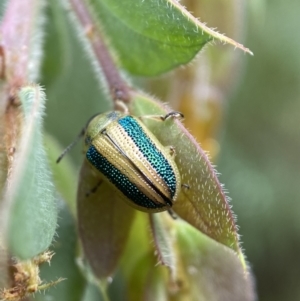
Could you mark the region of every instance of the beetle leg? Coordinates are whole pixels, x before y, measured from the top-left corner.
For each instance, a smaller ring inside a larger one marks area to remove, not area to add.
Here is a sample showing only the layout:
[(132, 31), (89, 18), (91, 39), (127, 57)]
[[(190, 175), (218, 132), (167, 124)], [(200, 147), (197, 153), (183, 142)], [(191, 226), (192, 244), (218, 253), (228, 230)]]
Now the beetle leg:
[(161, 117), (162, 121), (164, 121), (171, 117), (175, 118), (176, 119), (183, 119), (184, 117), (184, 115), (180, 112), (176, 111), (172, 111), (166, 114), (166, 115)]
[(177, 111), (172, 111), (164, 115), (145, 115), (138, 118), (142, 119), (144, 118), (148, 119), (152, 119), (158, 121), (164, 121), (172, 117), (176, 119), (180, 119), (184, 118), (184, 115), (181, 113)]
[(168, 146), (167, 148), (169, 151), (170, 156), (174, 158), (176, 155), (176, 150), (174, 146)]
[(177, 219), (177, 215), (175, 213), (172, 209), (169, 209), (167, 210), (170, 216), (175, 220)]
[(102, 183), (104, 181), (100, 180), (99, 180), (97, 184), (89, 191), (86, 193), (86, 197), (88, 197), (92, 194), (95, 193)]
[(186, 189), (190, 189), (190, 186), (189, 185), (184, 183), (185, 184), (181, 184), (181, 187)]

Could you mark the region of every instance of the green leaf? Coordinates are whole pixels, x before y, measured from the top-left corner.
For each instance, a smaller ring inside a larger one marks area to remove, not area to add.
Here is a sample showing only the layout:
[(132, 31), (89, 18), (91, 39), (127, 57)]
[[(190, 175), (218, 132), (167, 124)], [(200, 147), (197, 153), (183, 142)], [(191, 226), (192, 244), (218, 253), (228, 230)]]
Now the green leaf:
[[(176, 162), (181, 175), (181, 182), (188, 185), (188, 188), (183, 187), (178, 198), (173, 207), (174, 211), (182, 218), (205, 234), (219, 242), (233, 249), (239, 254), (241, 253), (239, 246), (237, 228), (235, 224), (235, 220), (223, 187), (219, 182), (216, 172), (205, 153), (194, 139), (183, 126), (180, 122), (170, 119), (162, 123), (156, 121), (143, 119), (148, 127), (165, 146), (171, 145), (175, 147), (176, 153)], [(151, 98), (141, 94), (136, 93), (133, 97), (133, 101), (130, 107), (130, 112), (137, 116), (149, 115), (153, 114), (166, 115), (167, 109)], [(241, 260), (244, 265), (244, 260), (241, 254)]]
[(49, 289), (46, 292), (35, 295), (35, 299), (39, 301), (55, 300), (74, 301), (78, 301), (82, 300), (87, 283), (77, 265), (75, 260), (76, 256), (77, 239), (76, 230), (76, 226), (74, 218), (67, 207), (63, 202), (60, 202), (59, 221), (57, 234), (57, 237), (50, 250), (56, 253), (51, 260), (51, 265), (44, 264), (41, 268), (41, 272), (40, 277), (44, 283), (56, 280), (60, 278), (66, 279), (54, 287)]
[(157, 256), (158, 263), (165, 266), (169, 268), (172, 278), (176, 278), (176, 257), (174, 253), (172, 235), (170, 235), (170, 226), (168, 222), (168, 217), (170, 220), (169, 212), (157, 214), (149, 214), (150, 220), (150, 224)]
[(105, 33), (117, 54), (121, 65), (131, 73), (139, 75), (156, 75), (169, 70), (179, 65), (188, 63), (212, 37), (202, 31), (195, 21), (191, 19), (184, 9), (179, 4), (172, 1), (160, 0), (144, 1), (126, 0), (122, 1), (114, 0), (90, 0), (89, 2), (96, 15), (99, 17), (99, 21), (103, 26)]
[(82, 301), (107, 301), (97, 286), (91, 283), (88, 283), (86, 287), (84, 296), (83, 297)]
[(180, 219), (173, 220), (166, 214), (154, 214), (155, 223), (160, 218), (160, 226), (166, 230), (167, 237), (172, 243), (172, 247), (164, 250), (166, 259), (168, 254), (174, 258), (175, 267), (171, 273), (162, 265), (157, 266), (157, 260), (152, 251), (143, 254), (131, 269), (123, 274), (127, 289), (123, 293), (129, 300), (173, 300), (172, 296), (176, 301), (193, 300), (254, 301), (255, 297), (253, 289), (253, 280), (250, 271), (244, 269), (239, 259), (234, 251), (216, 242), (185, 222)]
[(55, 231), (57, 219), (57, 213), (56, 194), (49, 169), (46, 155), (43, 144), (42, 133), (42, 119), (44, 111), (45, 94), (39, 86), (32, 85), (22, 88), (19, 93), (19, 97), (21, 102), (24, 116), (24, 121), (22, 126), (20, 142), (16, 147), (16, 152), (13, 163), (11, 174), (8, 180), (7, 189), (4, 203), (9, 210), (9, 231), (8, 236), (10, 249), (13, 254), (23, 259), (31, 258), (41, 252), (48, 248), (52, 241)]
[(180, 65), (190, 62), (206, 43), (214, 39), (234, 44), (237, 48), (242, 46), (212, 30), (207, 27), (197, 19), (192, 16), (187, 10), (176, 1), (172, 0), (149, 0), (145, 1), (127, 0), (89, 0), (91, 8), (105, 32), (108, 40), (113, 47), (117, 55), (122, 66), (130, 72), (137, 75), (144, 75), (148, 76), (160, 74)]
[(127, 286), (127, 291), (125, 292), (127, 300), (135, 301), (142, 300), (156, 301), (169, 300), (166, 292), (167, 288), (167, 270), (162, 266), (155, 266), (157, 262), (153, 252), (150, 252), (140, 259), (134, 267), (131, 274), (129, 276)]
[[(199, 300), (250, 301), (256, 300), (254, 290), (253, 279), (250, 271), (244, 269), (235, 253), (230, 249), (222, 246), (195, 229), (183, 221), (179, 220), (173, 224), (176, 228), (178, 249), (178, 258), (180, 258), (181, 272), (181, 288), (178, 300)], [(188, 295), (188, 299), (183, 297)]]

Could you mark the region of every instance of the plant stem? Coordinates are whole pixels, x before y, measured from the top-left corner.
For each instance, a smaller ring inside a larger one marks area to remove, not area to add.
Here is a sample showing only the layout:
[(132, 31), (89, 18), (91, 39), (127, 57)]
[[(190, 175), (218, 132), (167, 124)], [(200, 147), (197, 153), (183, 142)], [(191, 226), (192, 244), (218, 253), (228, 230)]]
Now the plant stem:
[[(32, 43), (32, 36), (37, 33), (37, 28), (39, 24), (38, 19), (41, 13), (43, 1), (37, 0), (29, 0), (25, 1), (13, 0), (9, 0), (0, 26), (1, 62), (1, 79), (5, 78), (5, 80), (9, 85), (10, 90), (15, 90), (32, 79), (31, 72), (34, 70), (31, 68), (38, 68), (39, 57), (33, 56), (32, 52), (36, 47), (40, 48), (42, 44), (42, 39), (40, 39), (33, 44)], [(42, 30), (39, 27), (38, 30)]]
[(126, 82), (122, 78), (111, 56), (107, 47), (104, 42), (101, 34), (96, 25), (94, 24), (92, 16), (88, 10), (84, 2), (80, 0), (70, 0), (72, 8), (80, 23), (85, 30), (87, 36), (99, 65), (103, 72), (105, 78), (107, 82), (111, 95), (114, 101), (120, 100), (126, 103), (130, 102), (129, 88)]

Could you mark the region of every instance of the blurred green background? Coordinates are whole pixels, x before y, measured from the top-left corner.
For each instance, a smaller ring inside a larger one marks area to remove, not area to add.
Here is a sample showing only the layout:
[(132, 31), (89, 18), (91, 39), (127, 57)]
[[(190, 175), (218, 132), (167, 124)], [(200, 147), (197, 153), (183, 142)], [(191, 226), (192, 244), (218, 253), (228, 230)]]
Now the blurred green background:
[[(238, 222), (246, 255), (255, 275), (259, 299), (263, 301), (300, 300), (300, 240), (298, 236), (300, 232), (300, 185), (299, 181), (300, 161), (300, 45), (299, 33), (300, 23), (300, 0), (281, 1), (277, 0), (252, 0), (247, 5), (247, 24), (248, 32), (243, 43), (254, 52), (254, 57), (243, 55), (245, 63), (243, 71), (239, 74), (240, 80), (237, 88), (225, 106), (225, 117), (219, 132), (220, 150), (217, 160), (218, 171), (222, 174), (220, 179), (225, 185), (232, 200), (233, 209), (238, 217)], [(64, 24), (64, 15), (48, 24), (46, 51), (42, 75), (48, 99), (46, 129), (56, 137), (64, 146), (71, 142), (91, 115), (108, 109), (109, 105), (100, 94), (101, 88), (94, 76), (86, 56), (70, 28)], [(80, 144), (71, 154), (78, 167), (80, 156)], [(53, 56), (53, 51), (57, 51), (57, 46), (60, 52)]]
[(254, 53), (254, 57), (246, 56), (245, 73), (233, 98), (229, 100), (222, 132), (220, 157), (217, 162), (218, 170), (222, 174), (221, 180), (226, 186), (232, 199), (233, 210), (237, 215), (245, 251), (256, 278), (259, 299), (263, 301), (300, 300), (300, 184), (300, 68), (300, 41), (299, 37), (300, 19), (300, 1), (296, 0), (281, 1), (277, 0), (249, 2), (248, 26), (248, 36), (245, 43)]

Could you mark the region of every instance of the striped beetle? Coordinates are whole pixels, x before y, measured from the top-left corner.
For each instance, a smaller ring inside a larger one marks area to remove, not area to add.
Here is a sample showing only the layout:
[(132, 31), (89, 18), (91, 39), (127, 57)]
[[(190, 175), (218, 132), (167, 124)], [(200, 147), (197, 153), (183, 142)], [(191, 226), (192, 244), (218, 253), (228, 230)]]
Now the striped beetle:
[[(181, 178), (175, 160), (175, 153), (173, 147), (164, 147), (143, 123), (139, 118), (117, 111), (110, 112), (96, 115), (89, 122), (87, 126), (82, 132), (79, 137), (84, 136), (85, 149), (84, 150), (87, 160), (92, 168), (115, 187), (122, 198), (133, 207), (144, 212), (159, 212), (171, 209), (173, 203), (177, 198), (181, 188)], [(180, 112), (171, 112), (164, 116), (146, 116), (142, 117), (158, 118), (163, 121), (170, 117), (184, 117)], [(71, 144), (57, 160), (58, 163), (65, 153), (76, 143)]]

